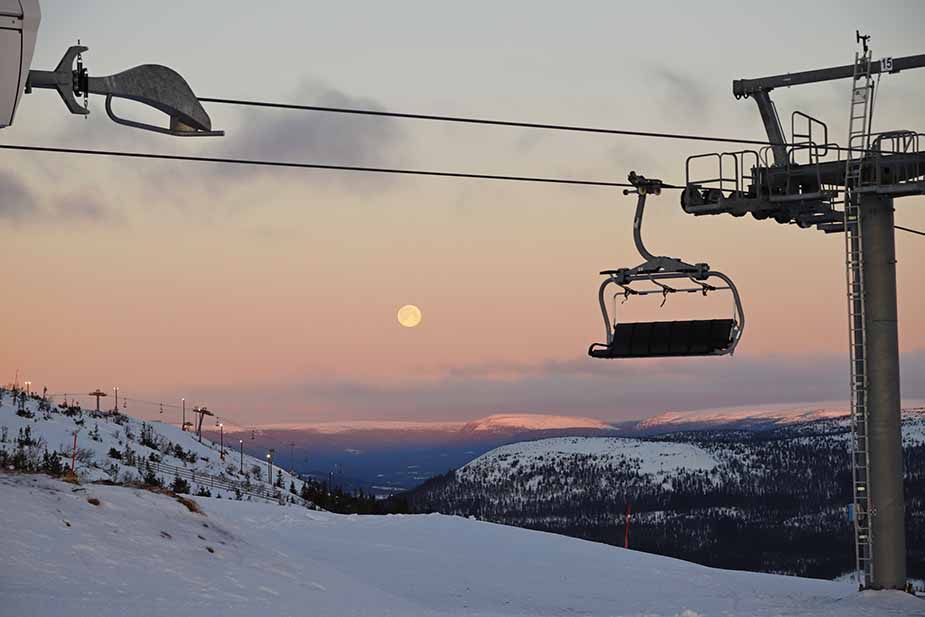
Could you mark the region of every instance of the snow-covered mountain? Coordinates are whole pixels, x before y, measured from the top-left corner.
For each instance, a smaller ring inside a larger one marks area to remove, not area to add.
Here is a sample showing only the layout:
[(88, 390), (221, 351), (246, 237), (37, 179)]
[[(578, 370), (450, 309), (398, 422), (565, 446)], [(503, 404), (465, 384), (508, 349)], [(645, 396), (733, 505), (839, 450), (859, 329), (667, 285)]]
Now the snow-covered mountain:
[[(482, 455), (456, 472), (456, 478), (490, 483), (505, 483), (514, 475), (529, 470), (554, 467), (560, 462), (581, 462), (582, 467), (606, 470), (622, 470), (644, 477), (650, 477), (656, 482), (670, 485), (671, 479), (684, 470), (711, 472), (721, 463), (708, 451), (696, 445), (685, 443), (662, 442), (625, 438), (593, 437), (561, 437), (505, 445)], [(580, 483), (557, 477), (555, 481), (580, 491), (584, 490)], [(532, 484), (534, 488), (544, 479), (538, 476)], [(621, 476), (615, 473), (611, 476), (615, 479)]]
[(640, 430), (651, 430), (655, 429), (674, 430), (681, 428), (687, 429), (694, 425), (716, 428), (734, 425), (756, 424), (764, 426), (770, 424), (792, 424), (847, 416), (848, 412), (844, 405), (832, 404), (831, 406), (819, 403), (806, 405), (782, 405), (712, 409), (663, 413), (639, 422), (637, 426)]
[(386, 432), (444, 432), (519, 431), (523, 432), (588, 428), (586, 429), (612, 430), (611, 425), (602, 420), (577, 416), (525, 413), (507, 413), (492, 415), (466, 422), (462, 421), (426, 421), (370, 420), (334, 421), (268, 424), (261, 426), (258, 431), (312, 431), (323, 434), (336, 434), (367, 431)]
[(520, 414), (497, 414), (485, 417), (465, 424), (461, 430), (465, 432), (503, 432), (552, 431), (572, 429), (589, 429), (605, 431), (615, 430), (607, 423), (597, 419), (583, 417), (555, 415), (519, 413)]
[[(845, 506), (851, 501), (851, 471), (848, 453), (849, 429), (847, 418), (823, 413), (813, 420), (801, 412), (799, 421), (794, 414), (784, 414), (766, 428), (669, 431), (654, 437), (560, 437), (506, 444), (483, 454), (455, 471), (433, 479), (411, 492), (412, 511), (454, 514), (623, 545), (624, 537), (622, 514), (632, 508), (631, 546), (715, 566), (831, 578), (851, 570), (853, 562), (850, 524)], [(907, 409), (904, 414), (903, 429), (906, 472), (910, 575), (925, 578), (925, 545), (918, 541), (925, 528), (925, 409)], [(744, 417), (733, 414), (723, 419)]]
[(394, 615), (404, 617), (642, 616), (655, 617), (711, 617), (721, 615), (759, 617), (909, 617), (923, 614), (924, 601), (902, 592), (856, 592), (853, 584), (714, 569), (678, 560), (545, 533), (441, 515), (389, 516), (343, 516), (291, 506), (195, 498), (202, 513), (194, 513), (168, 496), (136, 489), (101, 485), (74, 486), (42, 476), (0, 475), (0, 535), (2, 615), (39, 617), (123, 617), (127, 615), (190, 615), (206, 617)]
[[(123, 414), (99, 413), (74, 407), (65, 408), (30, 397), (21, 405), (8, 390), (0, 391), (0, 457), (20, 457), (32, 467), (39, 466), (47, 453), (69, 469), (74, 459), (76, 473), (82, 481), (138, 482), (148, 472), (165, 485), (170, 485), (178, 475), (190, 483), (192, 492), (200, 490), (225, 498), (239, 497), (234, 487), (241, 486), (241, 498), (257, 498), (263, 494), (271, 496), (277, 492), (273, 483), (279, 480), (285, 494), (293, 481), (300, 486), (300, 481), (278, 466), (240, 452), (238, 440), (225, 439), (224, 455), (220, 444), (204, 438), (201, 444), (194, 434), (160, 422), (147, 422)], [(75, 432), (77, 436), (77, 450), (73, 450)], [(272, 468), (272, 482), (267, 481)]]
[[(624, 426), (626, 432), (636, 435), (650, 435), (681, 431), (730, 429), (741, 430), (765, 430), (826, 420), (847, 422), (849, 411), (845, 402), (817, 402), (815, 403), (771, 405), (738, 407), (671, 412), (667, 412)], [(918, 401), (907, 401), (903, 409), (908, 412), (925, 409), (925, 403)]]
[[(278, 461), (284, 466), (318, 478), (336, 476), (337, 484), (383, 495), (414, 488), (429, 478), (462, 467), (477, 457), (501, 445), (550, 437), (593, 436), (649, 437), (686, 431), (724, 430), (762, 432), (780, 427), (815, 431), (820, 420), (848, 427), (843, 404), (818, 404), (740, 408), (668, 413), (645, 420), (614, 423), (575, 415), (516, 413), (497, 414), (466, 422), (392, 421), (374, 420), (295, 423), (267, 425), (253, 432), (249, 429), (236, 432), (226, 425), (226, 437), (236, 443), (239, 438), (257, 449), (276, 448)], [(210, 433), (214, 440), (219, 435)]]
[[(302, 422), (278, 423), (261, 425), (257, 430), (261, 432), (270, 431), (309, 431), (331, 435), (344, 433), (370, 431), (392, 431), (409, 432), (426, 431), (430, 432), (445, 431), (450, 432), (459, 430), (464, 426), (465, 422), (415, 421), (387, 420), (350, 420), (342, 421)], [(242, 429), (248, 432), (252, 429)]]
[[(276, 448), (279, 460), (286, 466), (316, 477), (327, 477), (333, 473), (337, 484), (383, 495), (413, 488), (429, 478), (465, 464), (477, 456), (502, 444), (543, 437), (570, 435), (612, 435), (616, 431), (605, 421), (575, 416), (517, 413), (494, 415), (467, 422), (358, 420), (353, 421), (294, 423), (267, 425), (254, 430), (226, 433), (235, 443), (240, 439), (263, 449)], [(288, 446), (292, 443), (296, 444), (292, 451)]]

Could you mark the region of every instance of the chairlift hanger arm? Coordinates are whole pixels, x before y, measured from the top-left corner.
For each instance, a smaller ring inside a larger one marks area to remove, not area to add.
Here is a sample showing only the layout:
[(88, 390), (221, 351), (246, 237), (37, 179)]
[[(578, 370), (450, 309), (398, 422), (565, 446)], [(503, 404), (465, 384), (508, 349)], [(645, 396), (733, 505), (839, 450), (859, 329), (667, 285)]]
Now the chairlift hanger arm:
[(647, 273), (666, 271), (670, 272), (685, 271), (700, 275), (708, 269), (707, 264), (699, 264), (693, 265), (674, 258), (654, 255), (647, 250), (642, 239), (642, 227), (647, 195), (660, 195), (663, 188), (673, 188), (660, 180), (639, 175), (635, 171), (631, 171), (628, 176), (628, 180), (635, 188), (623, 190), (624, 195), (637, 194), (637, 204), (634, 216), (633, 232), (635, 247), (646, 262), (637, 267), (626, 271), (628, 274)]

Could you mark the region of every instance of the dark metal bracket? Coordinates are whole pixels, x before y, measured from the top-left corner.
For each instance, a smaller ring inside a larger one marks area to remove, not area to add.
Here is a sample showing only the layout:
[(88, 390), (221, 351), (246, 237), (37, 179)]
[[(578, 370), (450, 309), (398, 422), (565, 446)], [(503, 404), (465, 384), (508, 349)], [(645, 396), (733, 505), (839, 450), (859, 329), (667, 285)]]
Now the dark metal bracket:
[[(69, 47), (54, 71), (30, 70), (25, 92), (30, 93), (33, 88), (52, 89), (56, 90), (71, 114), (87, 115), (90, 111), (78, 102), (77, 97), (94, 94), (106, 96), (105, 108), (108, 116), (116, 123), (134, 128), (175, 136), (223, 136), (225, 131), (212, 130), (211, 119), (190, 87), (180, 74), (166, 66), (151, 64), (140, 65), (113, 75), (101, 77), (89, 77), (79, 56), (89, 48), (80, 45)], [(116, 115), (112, 108), (112, 98), (122, 98), (135, 101), (157, 109), (169, 117), (169, 127), (164, 127), (126, 119)]]

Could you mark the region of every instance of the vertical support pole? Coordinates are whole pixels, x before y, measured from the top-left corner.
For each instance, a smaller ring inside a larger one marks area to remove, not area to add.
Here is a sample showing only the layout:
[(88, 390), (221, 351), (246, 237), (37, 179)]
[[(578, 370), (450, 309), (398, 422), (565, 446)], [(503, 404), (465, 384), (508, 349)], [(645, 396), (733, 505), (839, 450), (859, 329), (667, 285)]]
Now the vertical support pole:
[(903, 473), (897, 316), (896, 270), (893, 203), (892, 197), (866, 194), (861, 197), (861, 216), (865, 297), (867, 378), (868, 382), (868, 428), (870, 511), (873, 579), (871, 586), (876, 589), (904, 589), (906, 584), (906, 553), (904, 519)]
[(74, 431), (73, 447), (72, 452), (72, 462), (71, 471), (73, 475), (75, 473), (76, 465), (77, 438), (78, 431)]
[(780, 166), (786, 166), (788, 162), (786, 140), (776, 110), (769, 94), (769, 90), (762, 89), (753, 93), (752, 96), (758, 107), (770, 143), (775, 165)]

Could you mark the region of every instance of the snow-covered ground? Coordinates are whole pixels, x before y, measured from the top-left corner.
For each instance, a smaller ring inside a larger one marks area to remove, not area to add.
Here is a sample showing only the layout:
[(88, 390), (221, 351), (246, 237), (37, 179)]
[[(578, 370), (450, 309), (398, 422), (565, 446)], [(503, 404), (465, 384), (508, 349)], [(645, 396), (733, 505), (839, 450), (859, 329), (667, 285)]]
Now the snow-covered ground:
[(548, 465), (557, 459), (566, 459), (578, 455), (587, 458), (586, 464), (631, 468), (639, 474), (651, 475), (657, 482), (662, 482), (682, 469), (690, 471), (712, 471), (719, 463), (709, 451), (695, 445), (683, 443), (648, 441), (630, 438), (606, 437), (562, 437), (515, 443), (499, 447), (475, 459), (456, 472), (460, 479), (478, 478), (501, 481), (508, 479), (513, 468), (527, 469), (539, 464)]
[(204, 514), (195, 514), (169, 496), (128, 488), (99, 485), (74, 486), (42, 476), (0, 474), (0, 599), (0, 614), (20, 617), (157, 615), (209, 617), (312, 615), (317, 617), (382, 616), (608, 616), (889, 617), (925, 615), (925, 602), (900, 592), (856, 592), (852, 584), (712, 569), (686, 562), (551, 534), (440, 515), (388, 516), (345, 516), (265, 503), (196, 498)]
[[(27, 417), (17, 414), (18, 407), (7, 390), (0, 401), (0, 449), (13, 452), (20, 433), (28, 428), (35, 439), (41, 439), (40, 445), (32, 447), (35, 456), (40, 456), (45, 449), (60, 453), (62, 462), (70, 467), (75, 433), (80, 454), (75, 471), (85, 481), (104, 480), (123, 481), (140, 480), (138, 465), (131, 465), (124, 455), (129, 449), (136, 459), (149, 460), (152, 454), (163, 464), (238, 482), (244, 481), (238, 442), (225, 442), (225, 455), (222, 459), (220, 445), (204, 438), (201, 445), (194, 433), (181, 431), (178, 427), (160, 422), (144, 422), (130, 416), (96, 415), (88, 411), (70, 416), (53, 404), (48, 411), (41, 411), (39, 401), (30, 398), (26, 403)], [(262, 483), (265, 488), (269, 469), (266, 459), (259, 459), (245, 454), (243, 469), (249, 481), (256, 486)], [(293, 478), (289, 473), (272, 465), (274, 479), (281, 470), (284, 491), (288, 489)], [(234, 497), (234, 493), (216, 488), (204, 479), (201, 486), (222, 497)], [(169, 485), (175, 476), (167, 472), (155, 472), (163, 483)], [(121, 454), (122, 458), (111, 457), (111, 449)], [(295, 480), (296, 487), (301, 487), (301, 481)], [(191, 490), (196, 491), (199, 485), (194, 484)]]

